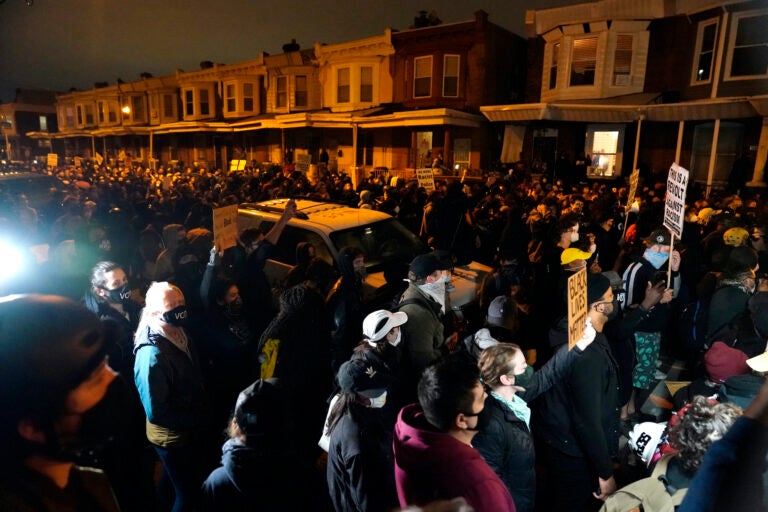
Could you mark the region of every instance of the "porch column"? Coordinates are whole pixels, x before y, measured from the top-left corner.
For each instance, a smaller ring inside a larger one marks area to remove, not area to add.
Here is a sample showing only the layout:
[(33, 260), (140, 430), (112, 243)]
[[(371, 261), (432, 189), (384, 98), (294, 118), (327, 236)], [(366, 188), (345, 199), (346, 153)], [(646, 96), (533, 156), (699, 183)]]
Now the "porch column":
[(684, 128), (685, 121), (680, 120), (679, 123), (677, 142), (675, 157), (675, 162), (679, 165), (681, 165), (680, 160), (682, 147)]
[(766, 186), (764, 173), (768, 159), (768, 118), (764, 116), (755, 161), (755, 165), (753, 177), (751, 181), (747, 183), (747, 186), (752, 187), (764, 187)]
[(714, 123), (713, 135), (709, 163), (706, 186), (706, 197), (708, 198), (711, 190), (715, 164), (716, 162), (717, 150), (719, 135), (720, 119), (716, 119)]
[(358, 135), (358, 127), (357, 123), (352, 123), (352, 165), (353, 171), (351, 174), (353, 186), (356, 190), (358, 185), (357, 157)]
[(454, 159), (452, 156), (451, 148), (452, 146), (451, 127), (448, 125), (444, 125), (444, 140), (443, 151), (444, 165), (450, 167), (450, 171), (448, 174), (452, 175), (455, 173), (454, 164)]
[(91, 135), (91, 159), (93, 159), (94, 158), (96, 153), (95, 146), (95, 136)]
[(149, 134), (149, 165), (150, 169), (155, 170), (155, 160), (153, 156), (153, 146), (154, 142), (153, 137), (153, 133), (150, 129)]

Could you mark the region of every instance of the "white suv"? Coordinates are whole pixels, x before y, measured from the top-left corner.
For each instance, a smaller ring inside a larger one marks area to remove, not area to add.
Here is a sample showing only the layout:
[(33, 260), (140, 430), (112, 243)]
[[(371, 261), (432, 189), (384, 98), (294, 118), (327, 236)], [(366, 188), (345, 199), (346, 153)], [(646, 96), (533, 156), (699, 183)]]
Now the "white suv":
[[(368, 274), (364, 284), (364, 293), (368, 298), (378, 288), (386, 283), (383, 274), (383, 263), (392, 259), (406, 263), (428, 250), (421, 240), (388, 214), (368, 209), (357, 209), (338, 204), (296, 199), (297, 213), (288, 223), (279, 239), (273, 259), (268, 260), (265, 270), (270, 286), (274, 286), (282, 282), (290, 268), (295, 264), (295, 248), (299, 242), (309, 242), (315, 247), (317, 256), (336, 266), (339, 250), (346, 246), (357, 246), (363, 251)], [(486, 273), (491, 271), (490, 267), (473, 261), (468, 265), (454, 268), (451, 284), (454, 288), (450, 293), (451, 307), (458, 312), (475, 300), (476, 291)], [(238, 231), (252, 227), (268, 230), (280, 218), (288, 199), (277, 199), (256, 203), (240, 204), (238, 216)]]

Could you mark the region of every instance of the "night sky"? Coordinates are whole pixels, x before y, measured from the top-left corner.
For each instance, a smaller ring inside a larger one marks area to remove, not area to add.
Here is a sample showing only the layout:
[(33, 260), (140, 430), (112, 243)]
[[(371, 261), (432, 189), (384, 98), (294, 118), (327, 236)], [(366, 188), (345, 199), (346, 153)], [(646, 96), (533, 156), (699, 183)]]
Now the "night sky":
[(475, 11), (481, 8), (489, 13), (491, 21), (524, 36), (525, 9), (547, 8), (583, 2), (579, 0), (479, 0), (473, 3), (462, 0), (444, 0), (430, 4), (421, 0), (338, 0), (324, 3), (301, 0), (33, 0), (33, 6), (27, 7), (24, 0), (5, 0), (0, 6), (0, 101), (12, 101), (17, 87), (67, 91), (72, 87), (87, 91), (96, 82), (116, 83), (118, 78), (128, 81), (138, 80), (142, 71), (158, 76), (172, 75), (176, 69), (195, 70), (205, 60), (227, 64), (257, 58), (261, 50), (275, 55), (282, 51), (281, 46), (294, 38), (304, 48), (313, 47), (315, 42), (332, 44), (382, 34), (387, 27), (407, 29), (419, 10), (435, 10), (444, 24), (472, 19)]

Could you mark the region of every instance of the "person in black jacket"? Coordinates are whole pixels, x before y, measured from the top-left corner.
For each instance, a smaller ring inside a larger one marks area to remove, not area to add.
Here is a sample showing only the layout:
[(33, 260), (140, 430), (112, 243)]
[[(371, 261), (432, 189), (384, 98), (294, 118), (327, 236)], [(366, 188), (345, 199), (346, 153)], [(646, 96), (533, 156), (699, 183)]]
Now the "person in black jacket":
[[(480, 422), (486, 426), (473, 438), (473, 446), (478, 450), (489, 465), (499, 476), (512, 494), (518, 512), (532, 512), (534, 508), (536, 481), (534, 446), (529, 426), (530, 418), (530, 410), (525, 401), (517, 395), (516, 384), (525, 384), (524, 379), (528, 367), (523, 353), (517, 345), (501, 342), (482, 351), (478, 365), (483, 383), (490, 389), (484, 408), (481, 414)], [(520, 383), (516, 380), (519, 375)]]
[(267, 512), (274, 512), (286, 510), (309, 510), (316, 509), (319, 486), (311, 468), (304, 464), (292, 449), (290, 425), (285, 408), (285, 396), (277, 379), (259, 379), (241, 392), (236, 403), (235, 412), (228, 429), (229, 438), (222, 447), (222, 465), (211, 473), (202, 485), (202, 511), (225, 511), (233, 512), (257, 510)]
[(338, 261), (340, 277), (328, 295), (326, 302), (328, 309), (332, 316), (331, 348), (332, 358), (331, 364), (334, 371), (338, 370), (342, 363), (348, 360), (359, 339), (359, 331), (363, 318), (362, 289), (362, 282), (365, 275), (365, 263), (363, 251), (356, 247), (349, 246), (343, 248), (339, 253)]
[[(603, 500), (617, 489), (613, 474), (612, 457), (618, 449), (619, 421), (619, 390), (618, 368), (603, 331), (604, 324), (619, 310), (608, 278), (601, 274), (590, 274), (587, 280), (588, 323), (587, 332), (594, 330), (594, 340), (577, 360), (567, 375), (541, 396), (534, 409), (536, 419), (533, 430), (537, 440), (537, 453), (546, 468), (546, 496), (552, 500), (545, 508), (549, 510), (588, 510), (596, 505), (589, 497)], [(560, 352), (567, 351), (566, 345), (560, 348)]]
[(391, 382), (389, 375), (377, 370), (363, 359), (354, 359), (344, 363), (340, 368), (337, 377), (341, 390), (341, 395), (332, 408), (328, 420), (328, 429), (330, 437), (327, 471), (328, 486), (332, 503), (337, 512), (387, 511), (397, 506), (398, 502), (394, 482), (394, 462), (391, 445), (391, 432), (383, 427), (381, 409), (386, 402), (387, 390)]

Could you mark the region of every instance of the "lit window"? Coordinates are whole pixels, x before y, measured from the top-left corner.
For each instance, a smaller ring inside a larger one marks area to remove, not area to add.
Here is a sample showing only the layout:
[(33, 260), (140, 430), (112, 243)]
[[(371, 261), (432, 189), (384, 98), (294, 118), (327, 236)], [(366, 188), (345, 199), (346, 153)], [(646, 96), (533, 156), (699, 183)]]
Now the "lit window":
[(360, 102), (373, 102), (373, 68), (369, 66), (362, 66), (360, 69)]
[(45, 132), (49, 131), (48, 130), (47, 118), (45, 115), (41, 115), (40, 117), (39, 115), (39, 121), (40, 131)]
[(762, 78), (768, 75), (768, 13), (738, 13), (734, 15), (734, 21), (737, 30), (732, 31), (730, 49), (729, 78), (740, 78), (751, 77)]
[(429, 97), (431, 93), (432, 63), (432, 56), (428, 56), (424, 57), (418, 57), (414, 59), (414, 98), (425, 97)]
[(590, 85), (594, 85), (598, 37), (587, 37), (573, 40), (573, 45), (571, 59), (570, 86)]
[(631, 85), (631, 69), (632, 59), (633, 39), (633, 35), (618, 35), (614, 57), (613, 76), (613, 85), (618, 86), (627, 86)]
[(443, 72), (443, 97), (457, 97), (459, 94), (459, 71), (460, 55), (444, 55)]
[(341, 68), (337, 70), (337, 103), (346, 103), (350, 102), (350, 68)]

